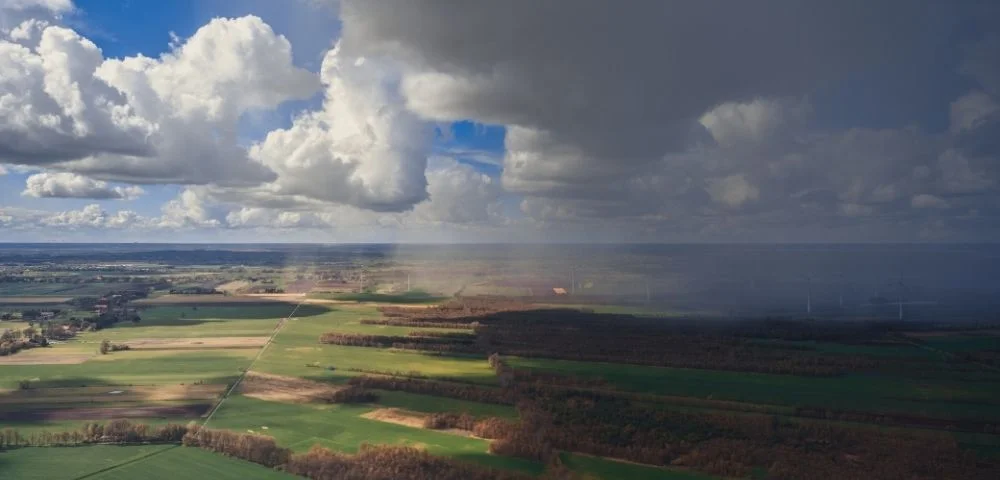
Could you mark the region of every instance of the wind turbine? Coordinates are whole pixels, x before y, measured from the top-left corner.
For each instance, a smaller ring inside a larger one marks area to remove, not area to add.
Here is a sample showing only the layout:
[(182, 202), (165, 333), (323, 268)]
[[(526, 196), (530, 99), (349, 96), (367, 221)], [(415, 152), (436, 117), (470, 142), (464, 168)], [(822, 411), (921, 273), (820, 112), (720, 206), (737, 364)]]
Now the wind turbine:
[(906, 286), (903, 282), (903, 278), (901, 274), (896, 283), (899, 289), (898, 296), (898, 319), (902, 321), (904, 316), (903, 307), (903, 295), (905, 291)]
[(812, 274), (808, 274), (804, 276), (807, 284), (807, 302), (806, 306), (807, 310), (807, 314), (811, 314), (811, 286), (813, 278)]

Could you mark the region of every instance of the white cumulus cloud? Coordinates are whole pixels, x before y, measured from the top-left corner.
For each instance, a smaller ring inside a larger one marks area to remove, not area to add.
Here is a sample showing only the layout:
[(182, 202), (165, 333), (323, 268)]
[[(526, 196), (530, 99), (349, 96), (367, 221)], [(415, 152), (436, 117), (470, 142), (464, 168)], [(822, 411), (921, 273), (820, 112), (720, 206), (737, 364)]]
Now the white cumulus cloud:
[(285, 101), (310, 97), (319, 87), (317, 76), (292, 64), (291, 44), (256, 16), (231, 19), (216, 18), (158, 59), (140, 56), (106, 60), (95, 45), (72, 30), (55, 25), (25, 24), (0, 42), (0, 161), (30, 165), (43, 165), (106, 180), (153, 183), (252, 185), (275, 179), (274, 173), (248, 158), (246, 149), (239, 144), (237, 125), (242, 114), (261, 109), (273, 109)]
[(467, 224), (485, 223), (496, 219), (497, 202), (502, 191), (497, 180), (472, 168), (449, 159), (441, 159), (427, 172), (429, 198), (415, 206), (413, 211), (406, 218), (410, 221), (421, 222)]
[(136, 186), (111, 186), (106, 182), (67, 172), (54, 173), (46, 172), (32, 175), (26, 179), (26, 186), (21, 195), (40, 198), (78, 198), (101, 199), (133, 199), (143, 194), (143, 188)]
[(347, 56), (339, 47), (327, 52), (322, 67), (322, 81), (327, 86), (323, 109), (298, 116), (290, 128), (270, 132), (263, 141), (253, 146), (251, 156), (278, 174), (272, 188), (279, 195), (296, 195), (378, 211), (403, 211), (427, 197), (425, 172), (433, 133), (432, 127), (405, 109), (396, 85), (398, 81), (392, 65), (378, 60)]
[(165, 203), (161, 208), (162, 214), (159, 218), (151, 220), (154, 225), (161, 228), (211, 228), (220, 226), (222, 222), (217, 218), (219, 214), (211, 209), (197, 192), (192, 189), (185, 189), (176, 198)]
[(0, 159), (8, 163), (47, 165), (102, 152), (144, 155), (152, 153), (146, 139), (156, 130), (156, 125), (136, 115), (123, 96), (112, 87), (94, 78), (94, 73), (104, 60), (96, 45), (69, 29), (57, 26), (36, 26), (13, 31), (12, 38), (24, 38), (23, 43), (0, 37)]
[(228, 213), (225, 219), (227, 226), (234, 228), (275, 228), (279, 229), (298, 228), (316, 228), (330, 225), (322, 217), (310, 212), (285, 211), (274, 209), (255, 207), (244, 207)]
[(90, 204), (79, 210), (72, 210), (56, 213), (41, 219), (41, 223), (46, 226), (69, 228), (127, 228), (135, 225), (141, 221), (141, 217), (133, 211), (125, 210), (113, 213), (109, 213), (96, 204)]
[(0, 0), (0, 9), (18, 10), (41, 9), (56, 13), (64, 13), (73, 10), (74, 6), (72, 0)]

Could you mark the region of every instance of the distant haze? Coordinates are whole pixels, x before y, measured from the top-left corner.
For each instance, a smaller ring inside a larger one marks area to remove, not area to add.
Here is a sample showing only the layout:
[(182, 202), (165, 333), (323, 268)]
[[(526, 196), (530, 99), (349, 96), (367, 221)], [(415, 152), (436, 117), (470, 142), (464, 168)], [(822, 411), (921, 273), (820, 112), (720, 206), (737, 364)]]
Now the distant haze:
[[(808, 295), (814, 316), (896, 318), (900, 299), (907, 319), (973, 319), (995, 322), (1000, 305), (1000, 246), (961, 244), (824, 245), (818, 244), (752, 245), (421, 245), (195, 244), (0, 244), (0, 257), (5, 263), (74, 262), (94, 263), (163, 262), (179, 265), (241, 265), (306, 266), (308, 270), (350, 270), (368, 264), (399, 273), (400, 280), (410, 275), (414, 288), (432, 290), (437, 293), (532, 295), (534, 301), (615, 303), (687, 315), (734, 316), (805, 316)], [(564, 288), (573, 295), (555, 298), (551, 288)]]

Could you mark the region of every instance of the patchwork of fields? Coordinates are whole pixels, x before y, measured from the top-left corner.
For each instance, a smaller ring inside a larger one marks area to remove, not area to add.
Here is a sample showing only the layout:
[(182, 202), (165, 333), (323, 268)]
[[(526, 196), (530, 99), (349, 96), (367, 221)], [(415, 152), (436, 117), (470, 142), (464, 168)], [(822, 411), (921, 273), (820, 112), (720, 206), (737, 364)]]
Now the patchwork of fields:
[[(710, 425), (717, 420), (778, 425), (774, 429), (859, 428), (887, 434), (928, 434), (949, 439), (990, 459), (1000, 450), (1000, 372), (984, 367), (980, 356), (999, 349), (997, 332), (913, 334), (885, 344), (764, 338), (734, 343), (740, 349), (783, 368), (811, 368), (824, 362), (855, 365), (835, 374), (771, 373), (725, 368), (692, 368), (636, 361), (603, 361), (589, 357), (574, 358), (564, 350), (534, 351), (531, 342), (558, 341), (559, 332), (575, 335), (576, 327), (557, 323), (541, 327), (535, 321), (515, 320), (516, 329), (542, 328), (536, 339), (525, 340), (496, 319), (463, 326), (466, 317), (437, 317), (411, 305), (412, 317), (393, 316), (368, 300), (393, 305), (382, 296), (339, 297), (337, 303), (263, 301), (256, 297), (211, 295), (202, 302), (188, 296), (138, 302), (140, 319), (96, 331), (81, 331), (72, 338), (0, 358), (0, 427), (35, 436), (77, 429), (83, 423), (125, 418), (152, 426), (192, 422), (216, 429), (273, 437), (278, 445), (300, 454), (317, 445), (337, 452), (356, 453), (366, 444), (405, 445), (459, 461), (535, 477), (556, 466), (592, 478), (668, 479), (689, 480), (742, 476), (705, 468), (696, 449), (663, 461), (669, 453), (639, 454), (627, 448), (634, 439), (595, 427), (573, 439), (553, 439), (555, 453), (535, 456), (495, 447), (503, 438), (478, 436), (471, 422), (506, 422), (515, 425), (538, 413), (522, 404), (534, 395), (566, 402), (567, 410), (549, 412), (555, 425), (574, 419), (574, 411), (605, 415), (649, 415), (658, 419), (651, 425), (628, 423), (631, 432), (649, 428), (651, 438), (668, 438), (659, 429), (680, 417)], [(277, 471), (203, 450), (169, 445), (18, 448), (0, 452), (0, 476), (7, 478), (221, 478), (294, 478)], [(599, 328), (621, 328), (639, 343), (647, 331), (662, 334), (654, 324), (581, 316)], [(371, 398), (360, 402), (334, 400), (336, 395), (365, 381)], [(467, 426), (432, 427), (431, 421), (457, 415), (465, 415)], [(579, 443), (587, 435), (613, 437), (612, 443)], [(698, 434), (691, 433), (678, 443), (711, 445)], [(336, 334), (343, 344), (319, 342), (323, 334)], [(399, 421), (379, 412), (400, 412), (411, 421)], [(60, 456), (58, 472), (45, 459), (50, 455)], [(103, 341), (123, 349), (100, 353)], [(25, 291), (26, 296), (58, 292)], [(780, 351), (778, 361), (764, 355)], [(20, 322), (4, 321), (0, 330)]]
[[(0, 359), (0, 418), (9, 421), (31, 418), (42, 420), (89, 420), (113, 418), (197, 420), (247, 368), (282, 316), (289, 314), (294, 307), (285, 303), (272, 305), (204, 307), (153, 307), (143, 310), (140, 323), (125, 323), (96, 332), (82, 332), (70, 339), (45, 348), (38, 348)], [(129, 350), (100, 353), (98, 348), (103, 340), (129, 346)], [(17, 365), (4, 362), (18, 359)]]
[(133, 446), (98, 446), (85, 447), (65, 447), (23, 448), (0, 453), (0, 471), (8, 478), (31, 480), (70, 480), (82, 477), (103, 480), (133, 479), (138, 478), (160, 480), (183, 478), (209, 478), (223, 480), (243, 480), (248, 479), (277, 480), (297, 478), (255, 464), (196, 449), (169, 445)]
[[(74, 430), (83, 422), (125, 418), (153, 426), (178, 421), (204, 421), (204, 414), (249, 367), (282, 318), (294, 310), (296, 305), (272, 302), (251, 304), (211, 302), (201, 305), (167, 303), (144, 307), (139, 324), (124, 323), (98, 332), (84, 332), (67, 341), (0, 359), (20, 361), (0, 364), (0, 423), (26, 435)], [(479, 418), (518, 419), (514, 407), (394, 391), (379, 391), (377, 405), (294, 404), (259, 400), (237, 392), (228, 397), (211, 419), (210, 427), (268, 434), (285, 446), (302, 452), (317, 444), (342, 452), (354, 452), (365, 443), (408, 445), (472, 463), (536, 475), (544, 471), (543, 463), (489, 454), (487, 440), (364, 418), (377, 408), (395, 408), (427, 414), (463, 411)], [(415, 352), (317, 345), (316, 338), (325, 331), (404, 336), (417, 328), (362, 324), (360, 320), (380, 316), (373, 306), (362, 304), (331, 307), (305, 304), (298, 308), (253, 366), (254, 371), (341, 384), (359, 373), (350, 369), (401, 371), (496, 386), (496, 377), (483, 358), (438, 356)], [(190, 464), (192, 471), (212, 471), (215, 478), (286, 478), (261, 467), (193, 449), (168, 446), (124, 447), (122, 446), (23, 448), (0, 454), (0, 470), (20, 478), (123, 478), (180, 461)], [(627, 471), (644, 467), (569, 455), (568, 466), (594, 473)], [(59, 455), (66, 471), (56, 475), (42, 465), (46, 452)], [(130, 350), (99, 354), (97, 346), (103, 340), (130, 346)], [(674, 471), (649, 467), (645, 478), (687, 478)], [(425, 329), (444, 333), (448, 329)]]

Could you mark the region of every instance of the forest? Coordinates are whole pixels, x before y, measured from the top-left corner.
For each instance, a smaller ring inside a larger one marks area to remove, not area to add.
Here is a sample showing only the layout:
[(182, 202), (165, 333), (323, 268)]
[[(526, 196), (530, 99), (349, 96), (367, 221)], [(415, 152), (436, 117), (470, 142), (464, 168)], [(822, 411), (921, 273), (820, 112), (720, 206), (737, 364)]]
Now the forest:
[(830, 479), (861, 478), (907, 479), (918, 478), (993, 478), (999, 465), (976, 458), (945, 434), (865, 430), (827, 423), (815, 423), (774, 415), (711, 411), (678, 411), (645, 401), (638, 396), (587, 388), (571, 377), (557, 381), (551, 373), (543, 378), (517, 373), (497, 354), (488, 359), (498, 375), (508, 378), (501, 389), (445, 382), (366, 375), (350, 379), (353, 385), (493, 403), (516, 404), (521, 421), (516, 423), (496, 418), (478, 419), (463, 413), (438, 413), (425, 418), (425, 428), (467, 430), (480, 437), (494, 439), (489, 450), (496, 454), (525, 458), (551, 464), (563, 450), (654, 465), (689, 467), (726, 477), (742, 477), (758, 469), (766, 469), (769, 478), (789, 479), (804, 478)]
[[(762, 343), (762, 340), (842, 340), (849, 337), (854, 342), (898, 344), (892, 324), (839, 324), (822, 325), (764, 319), (742, 323), (720, 323), (709, 325), (694, 325), (681, 322), (660, 322), (628, 315), (607, 315), (567, 309), (529, 310), (521, 306), (509, 311), (495, 311), (507, 304), (489, 306), (484, 302), (477, 302), (467, 308), (443, 308), (409, 309), (402, 307), (381, 307), (382, 312), (391, 316), (382, 321), (362, 320), (368, 324), (437, 328), (464, 325), (474, 333), (411, 332), (406, 336), (397, 336), (327, 332), (319, 338), (319, 343), (457, 354), (500, 354), (514, 356), (600, 362), (824, 377), (856, 372), (899, 369), (909, 367), (897, 361), (861, 355), (828, 355), (791, 344)], [(465, 310), (472, 316), (460, 316)]]

